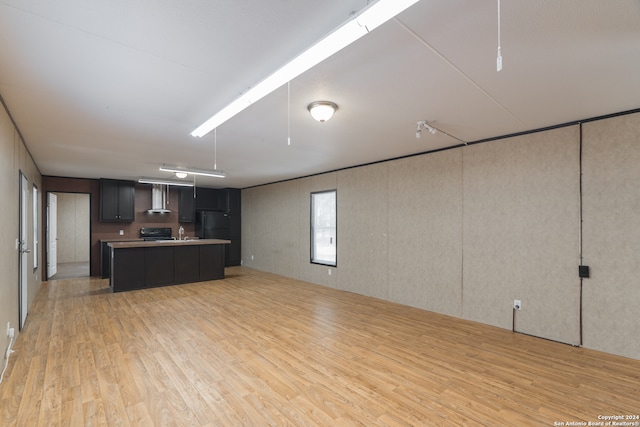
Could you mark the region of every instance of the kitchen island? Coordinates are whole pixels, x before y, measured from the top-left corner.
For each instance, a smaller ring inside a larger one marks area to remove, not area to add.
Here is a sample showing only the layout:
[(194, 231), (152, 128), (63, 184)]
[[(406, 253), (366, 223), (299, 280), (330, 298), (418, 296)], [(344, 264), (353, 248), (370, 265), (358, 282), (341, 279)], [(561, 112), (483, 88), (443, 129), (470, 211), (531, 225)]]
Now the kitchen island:
[(111, 258), (110, 269), (110, 287), (112, 292), (116, 292), (204, 281), (223, 279), (225, 263), (225, 245), (230, 243), (230, 240), (214, 239), (194, 239), (192, 240), (167, 240), (145, 241), (113, 242), (108, 243)]

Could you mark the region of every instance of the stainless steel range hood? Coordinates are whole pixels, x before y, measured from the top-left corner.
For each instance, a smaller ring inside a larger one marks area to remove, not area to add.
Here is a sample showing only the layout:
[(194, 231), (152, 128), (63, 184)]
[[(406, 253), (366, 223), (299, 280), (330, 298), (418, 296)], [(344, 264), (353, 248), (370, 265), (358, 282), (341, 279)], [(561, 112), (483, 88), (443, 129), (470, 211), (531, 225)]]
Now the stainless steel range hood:
[(152, 208), (148, 210), (147, 209), (147, 213), (170, 213), (170, 210), (166, 209), (167, 195), (167, 186), (159, 184), (153, 184), (152, 189)]

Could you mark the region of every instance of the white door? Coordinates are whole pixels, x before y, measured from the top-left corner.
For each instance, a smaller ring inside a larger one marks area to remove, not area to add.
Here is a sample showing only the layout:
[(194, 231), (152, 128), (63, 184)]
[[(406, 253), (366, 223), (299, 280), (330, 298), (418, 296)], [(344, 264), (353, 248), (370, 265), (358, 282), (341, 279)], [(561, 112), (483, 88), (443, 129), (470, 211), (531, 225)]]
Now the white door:
[(57, 195), (52, 193), (48, 193), (48, 214), (47, 216), (48, 220), (47, 231), (48, 253), (48, 265), (47, 276), (51, 277), (55, 275), (57, 271)]
[(27, 217), (29, 199), (28, 182), (27, 178), (21, 173), (20, 194), (20, 240), (19, 245), (20, 255), (19, 259), (20, 267), (20, 283), (19, 287), (20, 309), (20, 330), (24, 325), (27, 315), (28, 295), (28, 254), (30, 251), (28, 247), (28, 241), (27, 230), (28, 224)]

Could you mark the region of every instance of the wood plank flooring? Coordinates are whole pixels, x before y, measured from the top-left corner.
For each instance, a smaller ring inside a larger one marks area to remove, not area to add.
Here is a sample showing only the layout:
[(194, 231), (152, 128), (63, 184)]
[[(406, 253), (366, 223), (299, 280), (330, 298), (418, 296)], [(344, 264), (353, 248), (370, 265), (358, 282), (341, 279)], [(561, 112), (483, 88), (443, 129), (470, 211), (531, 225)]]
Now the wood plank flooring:
[(228, 268), (226, 280), (111, 294), (106, 279), (84, 278), (45, 282), (33, 305), (0, 388), (0, 426), (354, 426), (550, 426), (576, 421), (597, 422), (599, 415), (640, 414), (640, 361), (560, 344), (346, 292), (313, 285), (241, 267)]
[(85, 277), (90, 277), (90, 265), (89, 260), (85, 262), (75, 262), (61, 263), (57, 264), (57, 271), (55, 275), (50, 278), (50, 280), (56, 280), (72, 278)]

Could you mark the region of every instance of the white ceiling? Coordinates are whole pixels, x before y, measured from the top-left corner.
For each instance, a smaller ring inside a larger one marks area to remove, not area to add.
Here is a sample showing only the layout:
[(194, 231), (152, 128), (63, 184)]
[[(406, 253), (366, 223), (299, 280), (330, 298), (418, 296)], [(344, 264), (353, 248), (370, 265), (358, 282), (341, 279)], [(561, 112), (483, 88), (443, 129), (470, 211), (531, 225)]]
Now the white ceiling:
[[(497, 0), (422, 0), (411, 8), (290, 83), (290, 132), (286, 84), (217, 129), (217, 168), (226, 171), (226, 179), (198, 178), (199, 186), (243, 188), (457, 145), (458, 141), (442, 133), (415, 138), (416, 122), (424, 119), (448, 134), (469, 142), (640, 108), (640, 0), (501, 0), (503, 71), (496, 72), (497, 36)], [(93, 0), (0, 0), (0, 92), (42, 174), (55, 176), (136, 179), (140, 177), (170, 178), (170, 174), (157, 169), (163, 163), (211, 170), (214, 165), (214, 133), (199, 139), (189, 135), (197, 126), (234, 99), (368, 5), (366, 0)], [(331, 100), (340, 106), (332, 120), (322, 124), (311, 119), (306, 106), (316, 100)]]

